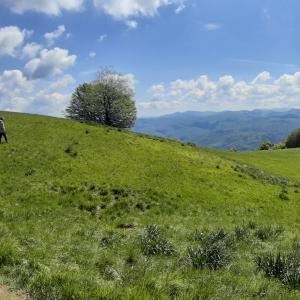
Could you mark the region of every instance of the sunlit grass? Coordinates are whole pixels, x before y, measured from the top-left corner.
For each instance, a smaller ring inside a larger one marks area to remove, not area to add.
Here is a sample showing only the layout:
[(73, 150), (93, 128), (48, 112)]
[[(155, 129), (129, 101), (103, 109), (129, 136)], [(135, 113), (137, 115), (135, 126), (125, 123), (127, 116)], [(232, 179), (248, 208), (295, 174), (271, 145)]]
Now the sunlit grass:
[[(279, 281), (269, 279), (257, 270), (255, 258), (267, 252), (289, 251), (300, 233), (299, 220), (300, 197), (294, 186), (287, 185), (288, 200), (281, 199), (282, 185), (266, 180), (262, 176), (254, 177), (236, 167), (237, 163), (222, 157), (221, 153), (207, 152), (191, 145), (185, 145), (175, 141), (139, 135), (130, 132), (83, 124), (60, 119), (20, 114), (4, 113), (11, 143), (0, 145), (1, 174), (0, 209), (0, 272), (13, 284), (29, 291), (33, 299), (211, 299), (250, 299), (254, 298), (275, 299), (297, 299), (300, 295), (297, 289), (288, 289)], [(203, 244), (194, 239), (195, 232), (214, 232), (221, 228), (233, 239), (231, 246), (218, 245), (225, 258), (215, 270), (204, 265), (196, 269), (191, 262), (189, 249), (197, 249), (197, 261), (201, 260)], [(282, 228), (281, 234), (270, 234), (266, 240), (259, 237), (269, 232), (266, 228)], [(147, 234), (147, 228), (154, 228), (154, 234)], [(273, 172), (284, 177), (285, 173)], [(290, 156), (286, 155), (285, 160), (290, 161)]]

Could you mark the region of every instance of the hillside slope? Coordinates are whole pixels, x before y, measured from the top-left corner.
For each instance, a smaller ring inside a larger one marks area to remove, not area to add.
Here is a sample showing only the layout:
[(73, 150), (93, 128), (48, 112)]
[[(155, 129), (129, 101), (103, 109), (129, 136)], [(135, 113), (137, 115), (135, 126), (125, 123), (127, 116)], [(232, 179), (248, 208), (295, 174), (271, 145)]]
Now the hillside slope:
[(227, 150), (231, 148), (235, 148), (240, 151), (253, 151), (258, 149), (259, 145), (268, 140), (277, 143), (286, 138), (291, 131), (300, 126), (300, 110), (294, 109), (290, 110), (265, 110), (243, 111), (205, 112), (191, 112), (177, 113), (160, 117), (139, 119), (134, 129), (134, 131), (160, 136), (177, 138), (185, 142), (192, 142), (204, 147)]
[[(0, 272), (14, 284), (27, 290), (33, 299), (239, 299), (261, 298), (268, 299), (300, 299), (300, 292), (296, 289), (287, 289), (278, 280), (270, 280), (257, 270), (256, 257), (266, 252), (289, 251), (300, 233), (299, 220), (300, 205), (298, 187), (294, 182), (282, 182), (281, 178), (265, 176), (253, 176), (253, 171), (217, 154), (176, 142), (103, 127), (98, 127), (55, 118), (9, 113), (4, 113), (11, 143), (0, 145), (1, 174), (0, 209)], [(196, 263), (198, 256), (192, 254), (203, 238), (219, 228), (223, 228), (227, 237), (234, 239), (234, 246), (222, 244), (230, 253), (216, 271)], [(281, 199), (283, 187), (288, 195), (288, 201)], [(155, 224), (160, 227), (152, 227), (144, 229), (148, 224)], [(267, 239), (262, 238), (261, 233), (267, 232)]]
[(289, 178), (293, 180), (300, 180), (300, 149), (284, 149), (286, 150), (268, 151), (261, 151), (240, 153), (226, 152), (218, 152), (213, 150), (209, 150), (209, 152), (219, 155), (223, 157), (239, 161), (246, 164), (254, 166), (265, 171), (279, 176), (283, 176)]

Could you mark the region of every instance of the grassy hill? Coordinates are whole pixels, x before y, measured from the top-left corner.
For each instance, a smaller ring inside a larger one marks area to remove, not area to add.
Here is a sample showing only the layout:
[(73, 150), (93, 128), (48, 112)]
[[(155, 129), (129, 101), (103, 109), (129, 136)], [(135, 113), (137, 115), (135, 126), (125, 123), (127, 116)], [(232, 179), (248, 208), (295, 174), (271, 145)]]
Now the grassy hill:
[(278, 279), (270, 279), (262, 270), (258, 270), (258, 260), (268, 253), (291, 252), (298, 244), (300, 229), (299, 217), (300, 203), (298, 176), (289, 175), (288, 169), (281, 173), (282, 167), (288, 161), (293, 165), (298, 155), (297, 151), (267, 153), (275, 159), (269, 163), (259, 156), (245, 156), (246, 162), (256, 165), (277, 176), (244, 165), (244, 156), (219, 152), (211, 152), (177, 142), (104, 127), (93, 126), (56, 118), (10, 113), (2, 113), (5, 117), (11, 144), (0, 144), (1, 171), (0, 176), (0, 273), (10, 284), (28, 291), (32, 299), (74, 299), (78, 300), (113, 299), (300, 299), (300, 293), (296, 284)]
[(252, 165), (262, 169), (270, 173), (279, 175), (284, 176), (291, 179), (300, 180), (300, 163), (299, 165), (300, 157), (300, 149), (287, 149), (289, 150), (269, 151), (261, 151), (242, 153), (223, 152), (219, 152), (219, 155), (229, 158), (236, 159), (249, 165)]

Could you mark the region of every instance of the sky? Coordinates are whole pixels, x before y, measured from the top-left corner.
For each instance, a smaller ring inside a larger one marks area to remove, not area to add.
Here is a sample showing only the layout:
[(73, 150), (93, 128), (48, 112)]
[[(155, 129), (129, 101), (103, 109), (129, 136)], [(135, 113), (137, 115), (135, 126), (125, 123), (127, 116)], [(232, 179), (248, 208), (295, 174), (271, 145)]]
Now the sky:
[(128, 83), (135, 91), (135, 98), (139, 117), (147, 117), (191, 110), (202, 111), (243, 110), (281, 108), (300, 108), (300, 0), (110, 0), (0, 0), (0, 110), (26, 112), (57, 116), (62, 116), (70, 101), (72, 93), (79, 84), (95, 80), (97, 73), (102, 67), (109, 66), (122, 73)]

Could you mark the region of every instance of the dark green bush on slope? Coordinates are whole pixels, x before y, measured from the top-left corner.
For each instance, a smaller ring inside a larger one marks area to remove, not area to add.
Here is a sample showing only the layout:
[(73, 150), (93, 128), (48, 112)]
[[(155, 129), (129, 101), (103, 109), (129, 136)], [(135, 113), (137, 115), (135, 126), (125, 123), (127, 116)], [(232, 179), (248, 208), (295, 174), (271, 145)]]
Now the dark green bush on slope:
[(141, 236), (140, 240), (141, 248), (143, 252), (143, 254), (147, 256), (154, 255), (164, 255), (169, 256), (175, 253), (175, 251), (172, 244), (168, 241), (165, 238), (162, 234), (160, 228), (156, 225), (148, 225), (144, 230), (144, 231)]
[(275, 255), (273, 254), (269, 254), (263, 255), (258, 257), (256, 261), (258, 269), (264, 271), (265, 275), (268, 277), (276, 278), (280, 280), (284, 284), (288, 285), (291, 287), (299, 289), (300, 287), (300, 262), (299, 253), (295, 253), (287, 254), (287, 255), (279, 253)]
[(269, 142), (265, 142), (261, 144), (259, 150), (269, 150), (273, 148), (274, 146), (274, 144), (272, 142), (268, 141)]
[(288, 136), (288, 137), (286, 141), (286, 147), (289, 148), (299, 148), (300, 146), (300, 128), (296, 129)]
[(219, 269), (225, 266), (230, 262), (232, 253), (233, 240), (231, 236), (222, 229), (213, 232), (203, 233), (196, 232), (194, 238), (202, 243), (196, 247), (189, 247), (187, 251), (188, 253), (188, 259), (193, 267), (197, 269), (201, 269), (206, 268), (214, 270)]

